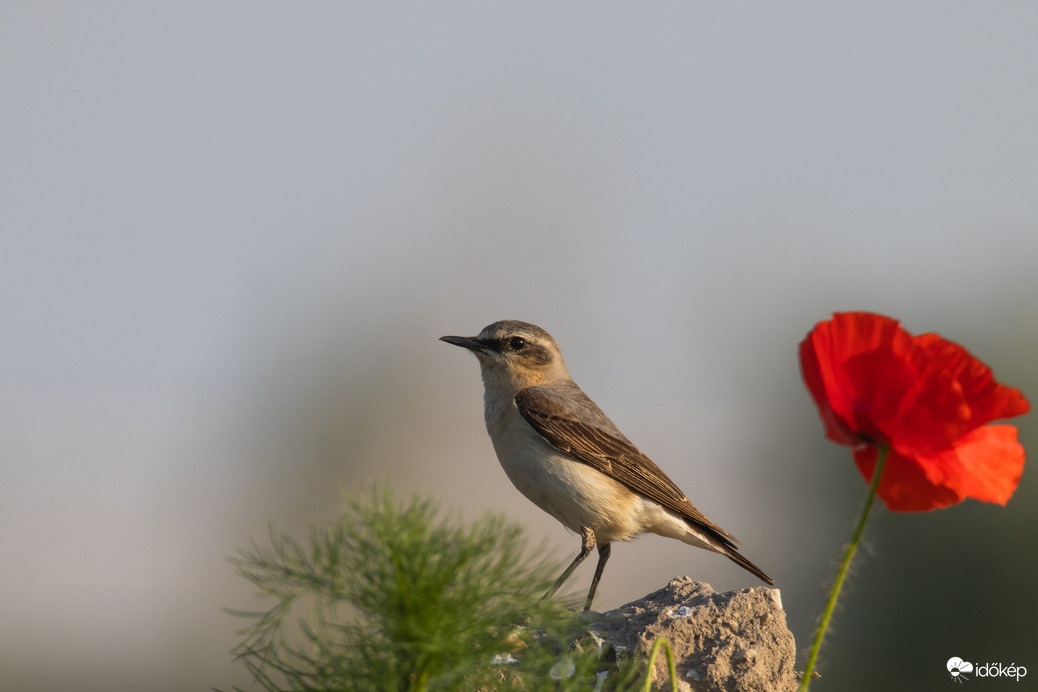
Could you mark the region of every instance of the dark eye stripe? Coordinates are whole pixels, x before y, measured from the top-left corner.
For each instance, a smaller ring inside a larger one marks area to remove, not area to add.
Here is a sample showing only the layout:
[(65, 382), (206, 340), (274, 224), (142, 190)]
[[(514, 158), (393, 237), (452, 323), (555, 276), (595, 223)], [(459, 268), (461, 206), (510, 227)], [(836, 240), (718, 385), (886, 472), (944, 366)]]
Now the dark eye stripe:
[[(529, 366), (542, 366), (552, 364), (554, 357), (552, 350), (539, 344), (535, 343), (524, 337), (514, 335), (484, 341), (485, 344), (494, 350), (506, 354), (510, 354)], [(517, 345), (516, 341), (522, 342)]]
[(551, 351), (543, 346), (531, 344), (527, 344), (527, 346), (519, 355), (522, 360), (533, 365), (549, 365), (553, 360), (553, 355)]

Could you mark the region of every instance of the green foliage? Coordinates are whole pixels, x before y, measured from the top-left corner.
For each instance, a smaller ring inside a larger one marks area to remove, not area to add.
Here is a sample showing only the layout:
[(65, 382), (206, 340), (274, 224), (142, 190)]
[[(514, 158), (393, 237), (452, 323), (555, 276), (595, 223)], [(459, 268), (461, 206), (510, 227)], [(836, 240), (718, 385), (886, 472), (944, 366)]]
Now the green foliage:
[[(648, 659), (648, 667), (650, 671), (654, 668), (656, 659), (661, 649), (665, 652), (668, 671), (668, 682), (670, 686), (671, 692), (678, 692), (677, 674), (672, 647), (668, 639), (661, 637), (654, 640)], [(650, 674), (647, 674), (642, 684), (641, 692), (650, 692), (652, 681)]]
[[(254, 544), (233, 561), (238, 572), (277, 602), (268, 611), (258, 614), (234, 652), (266, 690), (355, 690), (388, 691), (506, 689), (541, 690), (616, 689), (629, 685), (642, 667), (631, 665), (622, 670), (601, 661), (596, 646), (581, 646), (575, 639), (584, 629), (574, 614), (554, 599), (542, 599), (560, 565), (531, 557), (520, 528), (492, 514), (467, 527), (439, 518), (433, 501), (415, 499), (403, 506), (386, 489), (349, 500), (346, 512), (326, 527), (312, 530), (306, 545), (270, 530), (270, 548)], [(600, 671), (610, 668), (609, 685)]]

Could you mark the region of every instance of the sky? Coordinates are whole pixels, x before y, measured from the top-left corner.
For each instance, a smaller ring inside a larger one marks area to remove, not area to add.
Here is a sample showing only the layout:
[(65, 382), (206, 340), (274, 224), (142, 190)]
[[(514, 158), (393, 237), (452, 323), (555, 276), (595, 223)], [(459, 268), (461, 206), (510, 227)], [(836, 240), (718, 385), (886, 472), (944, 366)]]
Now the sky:
[[(781, 586), (790, 624), (803, 651), (865, 489), (847, 450), (828, 444), (799, 377), (795, 345), (833, 311), (860, 309), (893, 315), (914, 333), (935, 331), (970, 348), (1004, 382), (1038, 397), (1038, 278), (1038, 10), (1031, 3), (615, 3), (80, 3), (0, 3), (0, 442), (0, 623), (0, 676), (15, 689), (228, 688), (249, 679), (229, 655), (242, 624), (222, 609), (254, 609), (258, 600), (226, 560), (273, 523), (296, 533), (334, 518), (346, 493), (385, 481), (403, 496), (418, 492), (469, 518), (500, 510), (568, 560), (580, 542), (514, 491), (497, 464), (482, 425), (481, 386), (473, 357), (436, 340), (443, 334), (472, 335), (499, 318), (533, 321), (554, 335), (578, 384)], [(929, 658), (956, 655), (1038, 666), (1033, 629), (1024, 623), (1038, 564), (1018, 551), (1038, 534), (1037, 491), (1027, 471), (1015, 498), (1004, 508), (972, 502), (921, 517), (880, 513), (824, 663), (841, 689), (866, 689), (879, 662), (896, 670), (888, 689), (916, 689), (944, 670)], [(615, 548), (595, 606), (618, 607), (686, 573), (724, 590), (756, 585), (728, 561), (650, 537)], [(965, 592), (1001, 596), (939, 613), (937, 599)], [(1025, 447), (1038, 439), (1027, 417), (1019, 423)]]

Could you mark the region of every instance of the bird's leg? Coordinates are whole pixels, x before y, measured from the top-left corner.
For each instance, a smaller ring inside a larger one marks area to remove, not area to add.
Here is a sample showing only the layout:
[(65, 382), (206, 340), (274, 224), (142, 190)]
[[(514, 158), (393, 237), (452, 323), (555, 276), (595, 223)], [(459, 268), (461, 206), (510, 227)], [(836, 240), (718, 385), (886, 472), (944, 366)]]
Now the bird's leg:
[(590, 555), (596, 541), (593, 531), (585, 527), (581, 527), (582, 545), (580, 552), (557, 580), (554, 585), (545, 595), (542, 599), (549, 598), (555, 594), (569, 577), (579, 564)]
[(601, 543), (598, 545), (599, 559), (587, 598), (584, 608), (584, 612), (590, 610), (595, 593), (606, 563), (611, 553), (611, 543)]

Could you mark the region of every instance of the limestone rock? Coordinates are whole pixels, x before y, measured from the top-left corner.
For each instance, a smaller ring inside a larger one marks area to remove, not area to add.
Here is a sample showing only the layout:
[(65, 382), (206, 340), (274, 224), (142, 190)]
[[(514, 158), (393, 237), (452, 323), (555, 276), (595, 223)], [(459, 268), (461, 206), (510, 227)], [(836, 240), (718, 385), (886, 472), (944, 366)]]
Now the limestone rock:
[[(723, 593), (716, 592), (707, 584), (682, 577), (673, 579), (666, 587), (608, 613), (590, 617), (589, 631), (602, 638), (621, 661), (637, 651), (647, 656), (654, 641), (660, 637), (668, 638), (674, 651), (680, 689), (692, 692), (779, 692), (796, 689), (798, 683), (793, 670), (796, 652), (794, 638), (787, 625), (778, 589), (758, 587)], [(655, 664), (657, 688), (667, 688), (667, 666), (662, 651)]]

